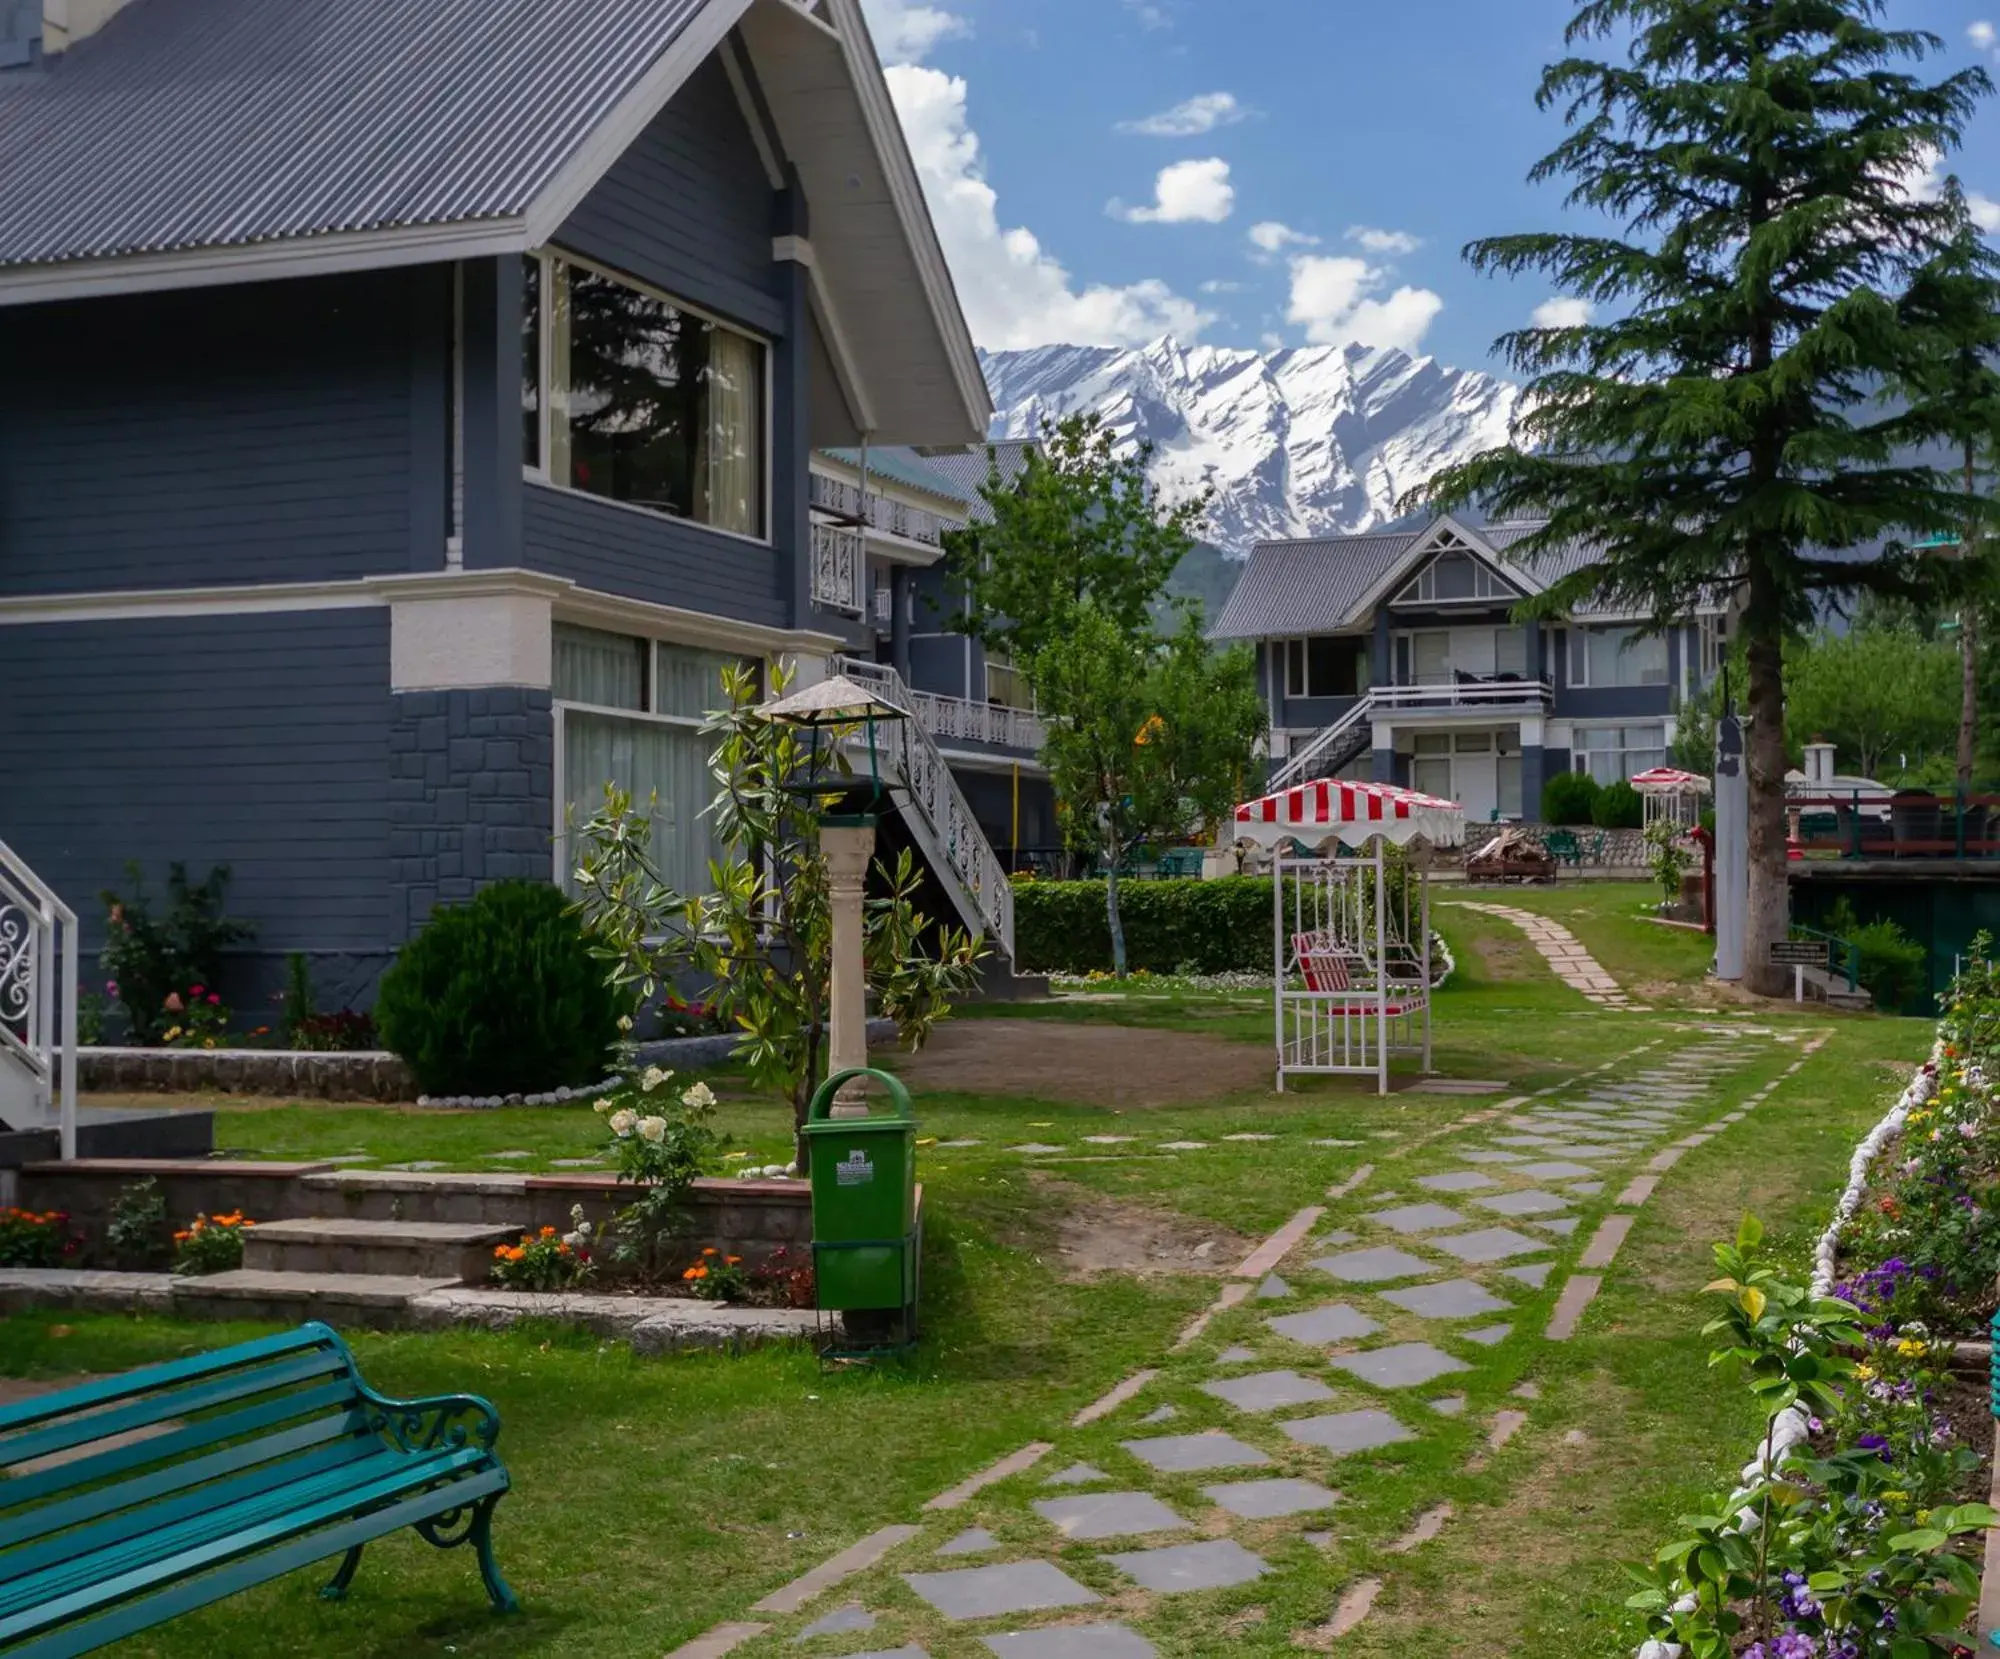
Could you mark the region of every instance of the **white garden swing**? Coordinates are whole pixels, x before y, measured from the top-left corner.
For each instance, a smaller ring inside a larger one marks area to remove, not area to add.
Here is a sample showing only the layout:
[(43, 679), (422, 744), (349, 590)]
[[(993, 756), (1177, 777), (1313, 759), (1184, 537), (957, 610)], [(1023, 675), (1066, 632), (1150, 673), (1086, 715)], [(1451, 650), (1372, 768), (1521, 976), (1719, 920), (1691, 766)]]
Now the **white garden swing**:
[[(1381, 1093), (1389, 1093), (1389, 1058), (1396, 1053), (1419, 1054), (1425, 1074), (1431, 1069), (1431, 996), (1435, 977), (1430, 926), (1429, 849), (1462, 844), (1466, 815), (1455, 803), (1391, 785), (1323, 780), (1240, 805), (1235, 814), (1236, 836), (1272, 851), (1277, 1089), (1292, 1075), (1374, 1075)], [(1386, 847), (1412, 849), (1408, 880), (1390, 881)]]

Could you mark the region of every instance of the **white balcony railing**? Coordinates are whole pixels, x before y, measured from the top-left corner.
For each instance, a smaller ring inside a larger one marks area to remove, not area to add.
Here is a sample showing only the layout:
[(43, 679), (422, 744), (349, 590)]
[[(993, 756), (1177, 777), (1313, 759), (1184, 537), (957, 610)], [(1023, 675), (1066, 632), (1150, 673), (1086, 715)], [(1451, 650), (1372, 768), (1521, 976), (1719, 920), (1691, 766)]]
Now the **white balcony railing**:
[(857, 659), (837, 659), (835, 670), (871, 687), (886, 703), (909, 711), (915, 718), (880, 725), (876, 741), (885, 748), (915, 816), (914, 826), (937, 870), (963, 894), (963, 903), (1011, 959), (1014, 951), (1014, 895), (1007, 871), (978, 822), (925, 723), (920, 694), (912, 691), (893, 667)]
[(1431, 708), (1485, 708), (1536, 705), (1546, 707), (1553, 699), (1553, 686), (1543, 681), (1441, 681), (1425, 684), (1378, 686), (1366, 695), (1376, 710)]
[[(79, 964), (77, 916), (5, 843), (0, 841), (0, 1105), (10, 1105), (0, 1123), (16, 1129), (40, 1127), (54, 1118), (58, 1126), (61, 1158), (76, 1158), (76, 1076)], [(59, 1118), (51, 1108), (55, 1097), (60, 1097)]]
[(938, 514), (870, 490), (865, 495), (858, 485), (815, 472), (810, 475), (810, 499), (812, 507), (856, 524), (864, 524), (883, 533), (931, 547), (938, 547), (948, 522)]
[(814, 523), (812, 529), (811, 601), (816, 605), (859, 618), (866, 611), (866, 558), (861, 534), (832, 524)]
[(893, 691), (898, 706), (906, 709), (935, 739), (978, 742), (1038, 752), (1046, 741), (1046, 726), (1034, 711), (952, 697), (909, 688), (891, 666), (847, 657), (839, 662), (839, 670), (850, 678)]

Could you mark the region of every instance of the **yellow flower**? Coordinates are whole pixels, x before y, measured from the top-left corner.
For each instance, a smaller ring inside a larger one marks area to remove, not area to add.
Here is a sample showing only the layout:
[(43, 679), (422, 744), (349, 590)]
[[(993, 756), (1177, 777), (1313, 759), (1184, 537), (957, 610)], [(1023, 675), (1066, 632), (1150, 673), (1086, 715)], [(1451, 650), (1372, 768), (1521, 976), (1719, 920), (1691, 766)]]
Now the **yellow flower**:
[(1923, 1342), (1907, 1338), (1899, 1341), (1895, 1350), (1900, 1357), (1911, 1358), (1920, 1357), (1928, 1352), (1928, 1346)]
[(1855, 1365), (1855, 1375), (1864, 1381), (1872, 1378), (1876, 1375), (1874, 1369), (1864, 1361)]

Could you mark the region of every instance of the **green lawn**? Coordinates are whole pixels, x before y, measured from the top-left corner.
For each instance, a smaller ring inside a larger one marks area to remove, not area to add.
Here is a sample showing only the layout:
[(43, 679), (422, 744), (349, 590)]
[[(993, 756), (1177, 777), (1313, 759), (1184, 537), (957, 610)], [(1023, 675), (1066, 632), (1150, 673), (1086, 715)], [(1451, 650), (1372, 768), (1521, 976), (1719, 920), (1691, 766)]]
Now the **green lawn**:
[[(1451, 1160), (1439, 1134), (1494, 1100), (1320, 1086), (1281, 1097), (1259, 1088), (1225, 1099), (1145, 1112), (997, 1095), (928, 1094), (919, 1102), (925, 1137), (981, 1139), (981, 1147), (922, 1154), (928, 1200), (926, 1341), (907, 1369), (826, 1375), (801, 1351), (635, 1361), (624, 1347), (559, 1331), (355, 1336), (365, 1374), (393, 1392), (483, 1391), (499, 1405), (515, 1488), (496, 1519), (501, 1563), (529, 1610), (517, 1621), (489, 1617), (469, 1561), (402, 1537), (372, 1548), (346, 1604), (320, 1604), (308, 1573), (181, 1620), (121, 1650), (162, 1655), (661, 1655), (878, 1526), (918, 1519), (923, 1500), (1031, 1439), (1057, 1439), (1059, 1458), (1113, 1458), (1132, 1416), (1069, 1432), (1067, 1417), (1137, 1367), (1165, 1366), (1145, 1403), (1174, 1402), (1185, 1428), (1222, 1423), (1222, 1409), (1195, 1387), (1220, 1346), (1250, 1332), (1254, 1308), (1229, 1313), (1188, 1353), (1162, 1360), (1175, 1332), (1215, 1295), (1217, 1280), (1194, 1273), (1068, 1277), (1058, 1249), (1079, 1212), (1170, 1225), (1184, 1238), (1257, 1239), (1368, 1162), (1378, 1171), (1363, 1195), (1395, 1190)], [(1695, 1292), (1706, 1276), (1706, 1243), (1753, 1205), (1801, 1263), (1842, 1177), (1849, 1148), (1898, 1085), (1889, 1062), (1919, 1059), (1929, 1040), (1922, 1022), (1762, 1010), (1715, 1015), (1692, 983), (1707, 945), (1639, 920), (1643, 889), (1621, 884), (1464, 895), (1544, 910), (1569, 924), (1616, 974), (1677, 985), (1650, 1012), (1610, 1015), (1563, 988), (1506, 923), (1461, 910), (1438, 912), (1461, 969), (1437, 1003), (1440, 1071), (1538, 1089), (1653, 1043), (1684, 1047), (1716, 1020), (1788, 1032), (1832, 1025), (1834, 1039), (1752, 1119), (1684, 1158), (1647, 1207), (1577, 1340), (1557, 1347), (1539, 1339), (1553, 1285), (1458, 1385), (1470, 1409), (1410, 1447), (1337, 1465), (1343, 1500), (1330, 1549), (1253, 1535), (1283, 1578), (1160, 1604), (1116, 1600), (1171, 1657), (1292, 1653), (1292, 1629), (1324, 1619), (1342, 1585), (1361, 1572), (1385, 1578), (1377, 1614), (1340, 1644), (1354, 1654), (1628, 1654), (1636, 1638), (1617, 1563), (1649, 1553), (1676, 1512), (1744, 1459), (1751, 1416), (1707, 1371)], [(599, 1120), (577, 1108), (471, 1113), (225, 1104), (218, 1138), (243, 1155), (438, 1158), (469, 1168), (531, 1168), (598, 1149)], [(0, 1323), (0, 1371), (55, 1376), (117, 1369), (250, 1334), (150, 1319), (26, 1317)], [(1269, 1006), (1255, 995), (1161, 996), (989, 1010), (1000, 1015), (1191, 1030), (1268, 1046)], [(934, 1619), (895, 1579), (899, 1556), (859, 1586), (893, 1617), (867, 1646), (920, 1640), (935, 1659), (987, 1651)], [(785, 1155), (787, 1124), (722, 1073), (723, 1126), (762, 1163)], [(1048, 1543), (1023, 1529), (1020, 1482), (926, 1526), (927, 1546), (980, 1523), (1021, 1547)], [(1492, 1415), (1525, 1378), (1541, 1387), (1528, 1428), (1480, 1474), (1465, 1471)], [(1405, 1557), (1384, 1550), (1414, 1512), (1442, 1499), (1459, 1511), (1442, 1538)], [(1029, 1163), (1010, 1144), (1136, 1132), (1143, 1144)], [(1734, 1098), (1776, 1074), (1798, 1047), (1761, 1039), (1727, 1087)], [(856, 1641), (789, 1647), (801, 1616), (744, 1654), (852, 1652)], [(1062, 1561), (1094, 1583), (1106, 1570), (1077, 1545)], [(1578, 1250), (1616, 1187), (1586, 1203)], [(1156, 1151), (1169, 1138), (1210, 1142), (1200, 1154)], [(528, 1150), (531, 1160), (487, 1161), (496, 1150)]]

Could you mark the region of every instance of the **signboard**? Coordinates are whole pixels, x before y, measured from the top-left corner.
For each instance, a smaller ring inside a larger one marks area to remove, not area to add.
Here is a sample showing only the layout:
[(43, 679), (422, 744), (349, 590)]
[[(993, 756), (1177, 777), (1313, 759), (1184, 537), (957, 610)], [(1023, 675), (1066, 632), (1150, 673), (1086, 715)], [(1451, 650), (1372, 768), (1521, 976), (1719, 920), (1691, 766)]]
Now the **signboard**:
[(1770, 946), (1770, 961), (1773, 966), (1800, 966), (1824, 969), (1830, 965), (1830, 943), (1824, 940), (1788, 939), (1773, 942)]
[(840, 1188), (872, 1184), (875, 1177), (875, 1168), (865, 1151), (859, 1148), (850, 1150), (848, 1156), (836, 1165), (836, 1181)]

